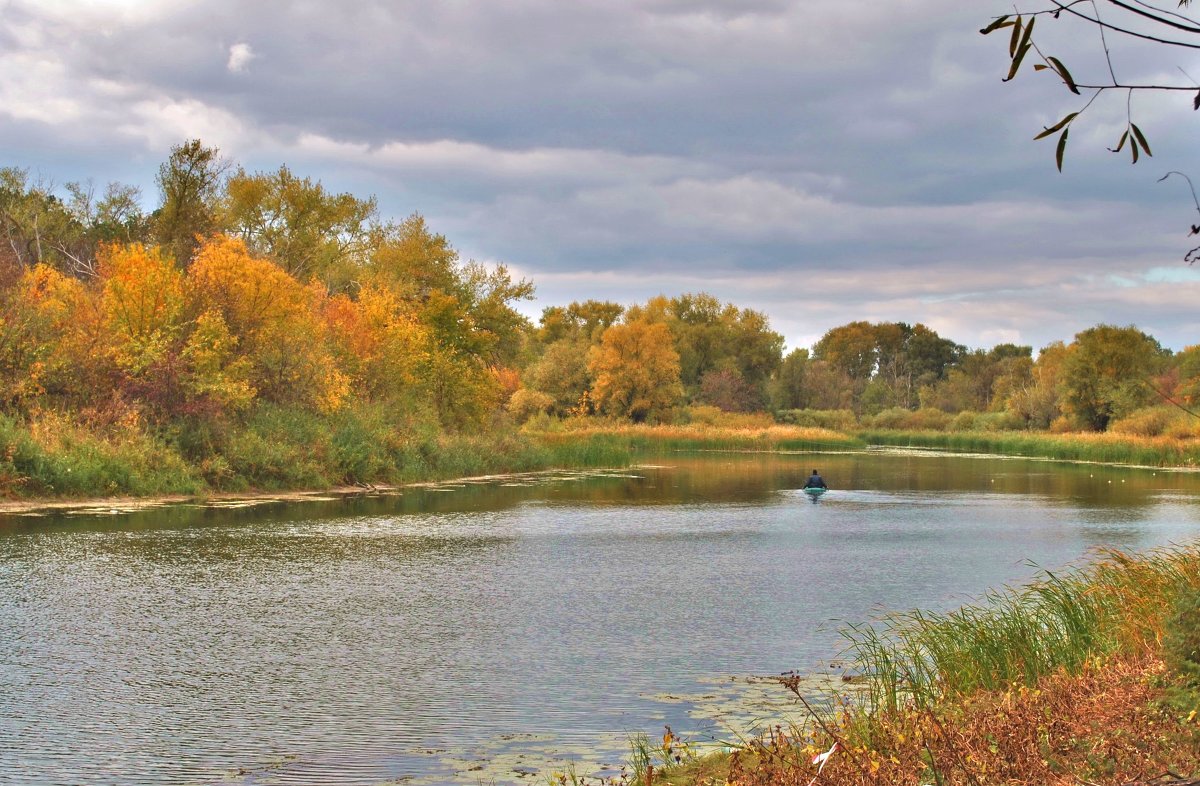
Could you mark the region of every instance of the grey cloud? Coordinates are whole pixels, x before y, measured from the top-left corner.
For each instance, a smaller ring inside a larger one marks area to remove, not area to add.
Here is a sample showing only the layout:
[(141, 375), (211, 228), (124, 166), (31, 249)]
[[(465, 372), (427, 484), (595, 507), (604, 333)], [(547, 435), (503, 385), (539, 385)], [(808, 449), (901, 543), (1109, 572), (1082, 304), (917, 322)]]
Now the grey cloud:
[[(1102, 101), (1075, 133), (1064, 175), (1054, 172), (1051, 143), (1030, 141), (1039, 128), (1078, 106), (1053, 81), (1028, 73), (1004, 86), (1005, 42), (976, 33), (988, 15), (1011, 10), (1000, 1), (908, 0), (875, 10), (841, 0), (762, 0), (733, 4), (711, 0), (525, 0), (515, 3), (260, 2), (51, 4), (8, 0), (0, 26), (0, 148), (16, 153), (16, 164), (59, 169), (60, 178), (134, 179), (146, 189), (169, 145), (196, 135), (253, 169), (288, 165), (337, 189), (378, 194), (384, 210), (398, 216), (419, 209), (470, 256), (509, 262), (539, 283), (543, 303), (604, 295), (626, 301), (664, 290), (714, 289), (728, 299), (763, 305), (794, 341), (854, 318), (892, 318), (954, 326), (961, 342), (1013, 334), (1067, 338), (1079, 320), (1155, 321), (1182, 342), (1195, 323), (1176, 302), (1196, 292), (1196, 283), (1113, 285), (1108, 274), (1178, 264), (1190, 215), (1181, 183), (1153, 183), (1166, 168), (1187, 169), (1195, 160), (1190, 114), (1168, 99), (1142, 102), (1157, 157), (1151, 166), (1124, 167), (1102, 149), (1122, 121), (1123, 107)], [(1095, 48), (1064, 35), (1055, 50), (1086, 67)], [(818, 300), (790, 287), (799, 275), (829, 276)], [(1134, 60), (1131, 71), (1151, 74), (1171, 66)]]

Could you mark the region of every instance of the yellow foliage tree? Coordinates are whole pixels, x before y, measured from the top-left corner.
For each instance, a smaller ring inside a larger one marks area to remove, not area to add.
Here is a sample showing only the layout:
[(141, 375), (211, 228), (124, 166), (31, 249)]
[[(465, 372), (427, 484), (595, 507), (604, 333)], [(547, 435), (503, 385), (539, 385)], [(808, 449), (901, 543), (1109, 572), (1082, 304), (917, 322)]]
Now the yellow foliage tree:
[(172, 364), (172, 353), (184, 327), (183, 273), (156, 248), (133, 244), (124, 246), (112, 246), (101, 249), (99, 270), (102, 289), (101, 306), (105, 335), (118, 368), (132, 379), (174, 387), (176, 380), (162, 378)]
[(82, 384), (103, 364), (90, 356), (96, 333), (91, 327), (95, 321), (95, 308), (83, 286), (79, 282), (46, 265), (37, 265), (24, 272), (0, 302), (0, 396), (8, 403), (25, 403), (46, 393), (82, 393)]
[(335, 355), (351, 381), (352, 386), (368, 398), (390, 400), (409, 391), (420, 382), (420, 371), (430, 358), (429, 331), (410, 313), (410, 306), (393, 292), (379, 285), (367, 285), (354, 300), (343, 294), (325, 300), (323, 313)]
[(249, 384), (266, 400), (282, 403), (294, 403), (327, 411), (339, 409), (350, 394), (350, 378), (340, 369), (327, 345), (325, 323), (320, 317), (326, 297), (321, 286), (306, 287), (271, 262), (252, 257), (241, 241), (217, 235), (204, 243), (197, 252), (188, 271), (187, 292), (190, 308), (195, 313), (212, 312), (220, 317), (249, 367)]
[(664, 419), (679, 402), (682, 395), (679, 355), (674, 348), (670, 331), (664, 323), (637, 319), (607, 328), (599, 344), (589, 353), (589, 370), (594, 380), (592, 397), (602, 411), (611, 415), (630, 418), (636, 422)]

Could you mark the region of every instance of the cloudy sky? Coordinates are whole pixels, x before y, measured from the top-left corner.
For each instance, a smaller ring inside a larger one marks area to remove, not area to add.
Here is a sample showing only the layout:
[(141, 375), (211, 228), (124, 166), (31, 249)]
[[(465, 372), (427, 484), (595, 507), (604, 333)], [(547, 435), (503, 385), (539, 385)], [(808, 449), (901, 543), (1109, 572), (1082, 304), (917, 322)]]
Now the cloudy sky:
[[(153, 174), (173, 144), (197, 137), (251, 171), (287, 166), (338, 191), (377, 195), (385, 216), (421, 213), (467, 257), (505, 264), (536, 283), (539, 297), (527, 310), (594, 297), (626, 303), (699, 290), (766, 312), (791, 347), (809, 346), (829, 328), (854, 320), (921, 322), (973, 348), (1009, 341), (1040, 346), (1101, 322), (1137, 325), (1174, 349), (1200, 342), (1200, 270), (1182, 261), (1196, 212), (1183, 179), (1156, 180), (1172, 169), (1200, 177), (1191, 94), (1138, 95), (1132, 109), (1155, 154), (1136, 166), (1108, 152), (1125, 126), (1126, 97), (1104, 96), (1077, 122), (1062, 175), (1055, 172), (1052, 141), (1030, 141), (1041, 128), (1083, 104), (1048, 76), (1027, 70), (1007, 85), (1007, 35), (979, 36), (979, 28), (1014, 5), (996, 0), (892, 0), (886, 4), (839, 0), (281, 0), (0, 0), (0, 166), (19, 166), (58, 182), (83, 179), (139, 184), (149, 207), (156, 199)], [(1189, 83), (1200, 78), (1200, 54), (1134, 48), (1114, 41), (1114, 62), (1121, 78)], [(1081, 83), (1098, 67), (1095, 31), (1044, 18), (1046, 53), (1060, 55)]]

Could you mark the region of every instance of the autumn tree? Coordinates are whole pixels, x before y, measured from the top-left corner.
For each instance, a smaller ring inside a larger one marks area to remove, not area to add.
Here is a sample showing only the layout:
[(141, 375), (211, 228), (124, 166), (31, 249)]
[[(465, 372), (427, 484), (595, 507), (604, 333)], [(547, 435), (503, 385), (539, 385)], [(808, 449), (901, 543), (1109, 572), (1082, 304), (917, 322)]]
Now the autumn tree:
[(214, 233), (218, 227), (218, 212), (222, 183), (230, 164), (219, 156), (219, 149), (205, 146), (196, 138), (172, 148), (168, 159), (160, 166), (156, 179), (162, 203), (152, 216), (155, 238), (182, 268), (189, 265), (201, 239)]
[(601, 341), (602, 334), (619, 320), (625, 309), (621, 305), (605, 301), (590, 300), (562, 306), (551, 306), (544, 309), (534, 335), (537, 357), (528, 367), (526, 375), (527, 385), (548, 397), (547, 410), (558, 415), (566, 415), (578, 407), (582, 398), (591, 390), (592, 381), (588, 368), (588, 357), (590, 349)]
[(732, 304), (726, 304), (708, 293), (692, 293), (670, 298), (659, 296), (642, 305), (631, 307), (626, 314), (627, 321), (641, 320), (664, 323), (669, 329), (680, 357), (681, 379), (686, 394), (693, 399), (699, 399), (702, 379), (711, 372), (727, 371), (754, 389), (754, 397), (761, 402), (766, 401), (766, 386), (782, 359), (783, 337), (771, 330), (765, 314), (749, 309), (740, 309)]
[(369, 285), (358, 292), (354, 298), (342, 293), (323, 302), (323, 313), (340, 367), (350, 378), (352, 388), (370, 400), (395, 402), (413, 397), (420, 386), (423, 370), (429, 361), (431, 349), (429, 331), (419, 323), (408, 304), (388, 289), (375, 285)]
[(939, 336), (936, 332), (921, 324), (911, 326), (905, 323), (872, 323), (857, 321), (830, 330), (814, 345), (814, 357), (826, 363), (847, 377), (858, 407), (863, 411), (876, 412), (889, 407), (915, 408), (919, 402), (919, 391), (943, 378), (964, 351), (963, 347)]
[(102, 255), (100, 262), (101, 300), (104, 334), (114, 361), (123, 378), (123, 384), (139, 397), (149, 400), (162, 410), (173, 411), (181, 401), (179, 352), (184, 332), (185, 298), (182, 272), (157, 249), (136, 245), (108, 247)]
[(1200, 406), (1200, 345), (1191, 345), (1175, 355), (1174, 360), (1178, 373), (1178, 379), (1175, 394), (1184, 406), (1194, 409)]
[(1149, 382), (1150, 378), (1162, 370), (1169, 355), (1156, 340), (1132, 326), (1122, 327), (1099, 325), (1076, 335), (1075, 340), (1066, 350), (1060, 383), (1063, 410), (1083, 426), (1096, 431), (1104, 431), (1111, 421), (1157, 400), (1157, 396)]
[(44, 395), (78, 394), (104, 360), (92, 352), (94, 310), (88, 294), (80, 282), (43, 263), (26, 270), (12, 287), (0, 292), (0, 401), (9, 406), (25, 406)]
[(941, 409), (948, 412), (970, 411), (985, 412), (1003, 409), (1008, 396), (1013, 389), (1021, 387), (1025, 381), (1022, 377), (1030, 372), (1032, 367), (1032, 347), (1001, 344), (989, 350), (978, 349), (964, 353), (938, 384), (924, 388), (921, 395), (922, 405)]
[(873, 376), (878, 362), (878, 349), (874, 328), (869, 322), (856, 321), (832, 329), (826, 332), (813, 348), (814, 357), (823, 361), (841, 372), (861, 391)]
[(325, 190), (321, 183), (306, 177), (297, 177), (284, 165), (276, 171), (250, 174), (240, 168), (225, 183), (221, 219), (226, 231), (242, 239), (253, 255), (272, 260), (291, 275), (303, 281), (316, 276), (332, 289), (341, 290), (355, 280), (371, 249), (373, 240), (372, 224), (376, 218), (375, 198), (361, 200), (348, 193), (334, 194)]
[(588, 362), (589, 373), (594, 377), (593, 396), (601, 410), (610, 415), (629, 418), (636, 422), (663, 420), (678, 403), (682, 394), (680, 379), (680, 363), (670, 331), (665, 324), (636, 319), (614, 325), (604, 332), (600, 344), (592, 349)]
[(699, 391), (696, 400), (701, 403), (713, 406), (728, 412), (750, 412), (762, 410), (765, 404), (761, 391), (744, 380), (738, 371), (726, 368), (710, 370), (704, 374), (700, 381)]
[(218, 236), (199, 247), (186, 277), (190, 311), (198, 315), (210, 312), (236, 338), (238, 355), (250, 368), (249, 384), (266, 400), (294, 404), (327, 411), (340, 408), (350, 393), (350, 379), (339, 368), (328, 344), (327, 327), (321, 316), (326, 295), (323, 288), (304, 286), (272, 262), (253, 257), (240, 240)]
[(1057, 341), (1041, 349), (1022, 384), (1015, 385), (1005, 398), (1005, 409), (1023, 419), (1030, 429), (1047, 429), (1062, 417), (1060, 402), (1060, 391), (1067, 348), (1063, 342)]

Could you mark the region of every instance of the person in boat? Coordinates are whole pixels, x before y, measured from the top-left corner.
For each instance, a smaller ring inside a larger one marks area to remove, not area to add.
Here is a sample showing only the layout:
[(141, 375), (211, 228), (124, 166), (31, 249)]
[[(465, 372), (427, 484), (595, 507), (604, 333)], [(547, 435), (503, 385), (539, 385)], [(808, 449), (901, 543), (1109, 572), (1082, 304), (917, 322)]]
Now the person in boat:
[(826, 489), (827, 487), (825, 482), (816, 469), (814, 469), (811, 475), (806, 482), (804, 488), (813, 488)]

